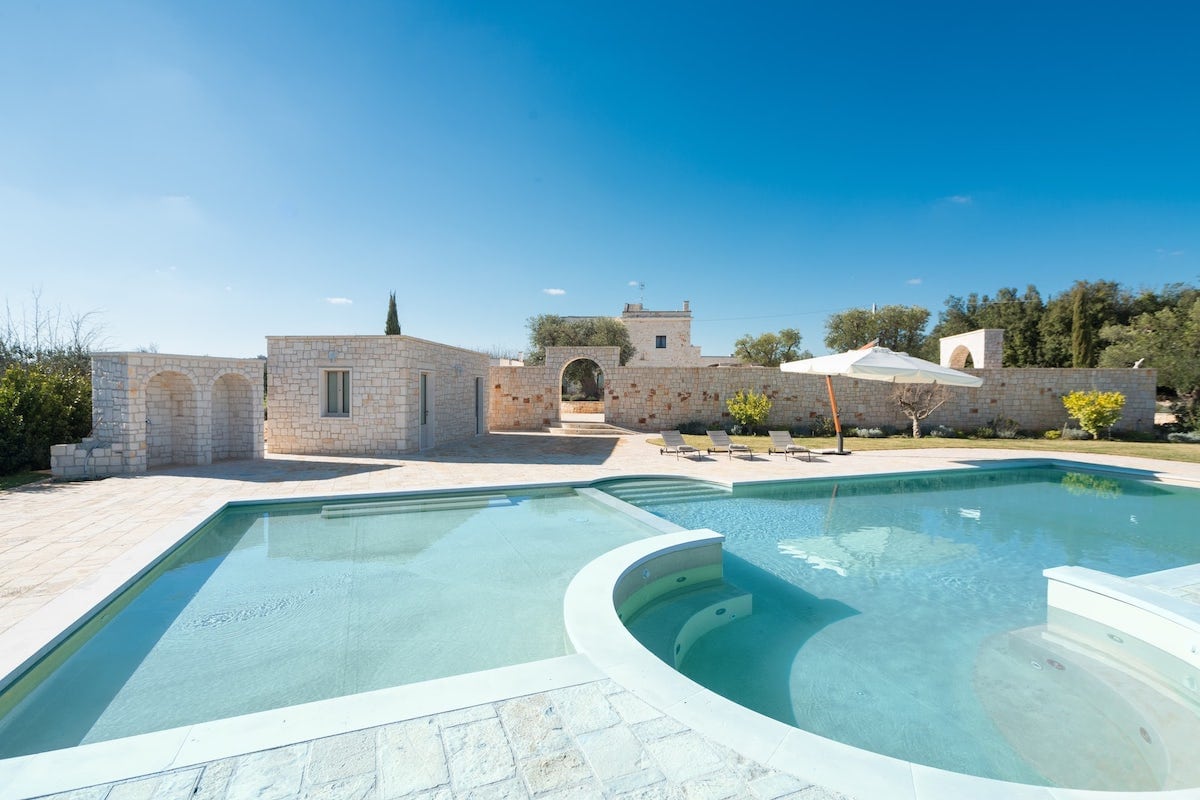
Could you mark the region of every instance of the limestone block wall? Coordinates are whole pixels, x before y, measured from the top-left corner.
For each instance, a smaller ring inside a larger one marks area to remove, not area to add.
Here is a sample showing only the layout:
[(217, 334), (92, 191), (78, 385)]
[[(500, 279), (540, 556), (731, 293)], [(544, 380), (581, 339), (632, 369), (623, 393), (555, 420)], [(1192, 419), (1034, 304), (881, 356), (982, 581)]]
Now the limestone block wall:
[(93, 432), (82, 443), (54, 445), (51, 449), (51, 471), (56, 478), (73, 479), (142, 473), (150, 467), (172, 464), (206, 464), (226, 458), (259, 458), (263, 457), (262, 382), (264, 363), (258, 359), (238, 359), (144, 353), (98, 353), (92, 359)]
[[(641, 315), (628, 312), (621, 317), (629, 332), (631, 342), (636, 349), (633, 360), (638, 366), (651, 365), (694, 366), (701, 361), (700, 347), (692, 345), (690, 339), (691, 321), (690, 312), (641, 312)], [(656, 336), (666, 336), (666, 348), (656, 347)]]
[[(739, 390), (748, 389), (768, 394), (774, 403), (769, 423), (782, 427), (811, 424), (817, 417), (831, 415), (824, 378), (756, 367), (724, 368), (628, 367), (615, 367), (605, 372), (605, 420), (622, 427), (647, 431), (673, 428), (686, 421), (731, 422), (725, 402)], [(980, 427), (997, 417), (1014, 419), (1022, 429), (1037, 431), (1061, 427), (1068, 418), (1060, 398), (1069, 392), (1079, 390), (1121, 391), (1127, 402), (1118, 430), (1153, 431), (1156, 373), (1152, 370), (1110, 369), (968, 369), (985, 380), (980, 388), (951, 388), (951, 399), (922, 424), (929, 426), (941, 424), (968, 431)], [(535, 367), (496, 367), (491, 370), (492, 399), (489, 424), (495, 430), (538, 430), (558, 419), (558, 378), (554, 371)], [(889, 397), (892, 386), (884, 383), (837, 377), (833, 378), (843, 429), (889, 425), (904, 428), (910, 425)]]
[[(489, 359), (488, 355), (411, 337), (410, 336), (298, 336), (268, 337), (268, 404), (267, 437), (271, 452), (298, 454), (354, 454), (385, 455), (412, 452), (486, 431), (486, 396)], [(350, 407), (347, 415), (335, 416), (323, 413), (323, 374), (329, 370), (347, 370), (350, 374)], [(419, 397), (421, 374), (426, 374), (428, 411), (423, 442)]]

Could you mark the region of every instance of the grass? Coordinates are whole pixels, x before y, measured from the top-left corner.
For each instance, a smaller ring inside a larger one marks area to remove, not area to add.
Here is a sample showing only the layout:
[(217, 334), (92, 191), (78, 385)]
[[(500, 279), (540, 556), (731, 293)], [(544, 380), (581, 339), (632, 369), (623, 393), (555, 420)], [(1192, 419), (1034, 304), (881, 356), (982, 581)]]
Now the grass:
[[(1181, 443), (1157, 442), (1127, 442), (1112, 440), (983, 439), (928, 437), (919, 439), (897, 436), (882, 438), (862, 438), (847, 435), (844, 439), (844, 448), (851, 451), (963, 448), (1032, 451), (1077, 452), (1081, 454), (1102, 454), (1146, 458), (1192, 463), (1200, 463), (1200, 445)], [(766, 453), (770, 446), (770, 438), (765, 436), (730, 436), (732, 442), (748, 445), (753, 452)], [(811, 449), (831, 449), (837, 447), (834, 437), (796, 437), (796, 442)], [(706, 435), (684, 435), (684, 441), (704, 452), (711, 444)], [(662, 438), (655, 437), (648, 440), (649, 444), (659, 447), (663, 445)]]
[(40, 481), (49, 478), (49, 471), (23, 471), (7, 475), (0, 476), (0, 490), (4, 490)]

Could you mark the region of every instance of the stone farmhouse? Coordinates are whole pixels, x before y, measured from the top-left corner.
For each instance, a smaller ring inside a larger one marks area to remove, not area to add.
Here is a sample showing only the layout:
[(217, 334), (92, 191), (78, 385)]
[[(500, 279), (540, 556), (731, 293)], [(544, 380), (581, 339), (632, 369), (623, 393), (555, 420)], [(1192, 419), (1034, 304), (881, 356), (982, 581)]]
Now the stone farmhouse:
[[(544, 365), (492, 364), (486, 354), (408, 336), (268, 336), (267, 360), (132, 353), (104, 353), (93, 356), (93, 433), (81, 443), (52, 446), (52, 474), (71, 479), (140, 473), (157, 466), (205, 464), (224, 459), (262, 458), (264, 453), (387, 456), (419, 451), (493, 431), (542, 431), (555, 428), (574, 410), (561, 401), (563, 370), (578, 359), (592, 360), (603, 374), (603, 400), (588, 409), (593, 418), (626, 430), (654, 432), (694, 421), (709, 424), (728, 422), (727, 399), (740, 390), (763, 392), (774, 401), (769, 424), (786, 428), (814, 426), (830, 414), (823, 378), (760, 367), (728, 366), (730, 359), (708, 359), (691, 342), (691, 311), (686, 301), (681, 311), (649, 311), (629, 303), (622, 314), (638, 353), (622, 367), (617, 347), (548, 347)], [(1003, 330), (981, 330), (942, 340), (941, 362), (982, 376), (982, 387), (952, 390), (952, 399), (925, 421), (971, 431), (1005, 419), (1031, 431), (1060, 428), (1067, 420), (1061, 396), (1076, 390), (1120, 391), (1127, 398), (1120, 429), (1152, 432), (1157, 374), (1149, 369), (1017, 369), (1001, 367)], [(906, 425), (885, 383), (834, 377), (843, 428)]]

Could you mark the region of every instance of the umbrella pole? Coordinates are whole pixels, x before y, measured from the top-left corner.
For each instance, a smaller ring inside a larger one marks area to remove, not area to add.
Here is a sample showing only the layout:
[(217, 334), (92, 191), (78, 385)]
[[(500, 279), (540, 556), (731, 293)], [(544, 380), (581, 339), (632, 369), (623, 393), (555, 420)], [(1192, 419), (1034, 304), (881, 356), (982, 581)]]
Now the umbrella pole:
[(845, 454), (843, 447), (843, 437), (838, 410), (832, 384), (831, 375), (825, 375), (836, 434), (836, 450), (837, 454)]

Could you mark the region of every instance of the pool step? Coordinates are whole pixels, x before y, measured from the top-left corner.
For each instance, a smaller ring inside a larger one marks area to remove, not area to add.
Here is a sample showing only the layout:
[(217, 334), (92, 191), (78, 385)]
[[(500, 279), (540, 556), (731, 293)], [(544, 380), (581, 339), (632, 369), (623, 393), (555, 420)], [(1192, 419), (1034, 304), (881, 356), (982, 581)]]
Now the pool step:
[(695, 588), (679, 593), (665, 596), (640, 611), (626, 626), (629, 631), (641, 644), (666, 663), (678, 668), (695, 642), (714, 629), (751, 615), (753, 610), (752, 595), (732, 584), (723, 582)]
[(627, 435), (635, 432), (602, 422), (572, 421), (565, 420), (553, 423), (546, 428), (547, 432), (556, 435), (585, 436), (604, 436), (613, 437)]
[(733, 492), (730, 488), (712, 484), (690, 481), (668, 480), (638, 480), (625, 483), (613, 483), (600, 486), (602, 490), (624, 501), (638, 506), (672, 502), (729, 498)]
[(468, 496), (424, 497), (368, 502), (328, 504), (322, 507), (321, 517), (327, 519), (435, 511), (477, 509), (487, 507), (505, 506), (513, 504), (509, 497), (503, 494), (481, 494)]

